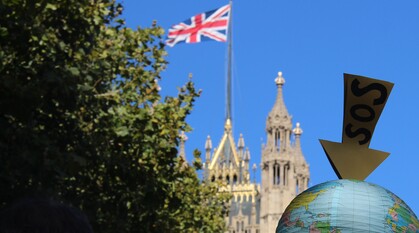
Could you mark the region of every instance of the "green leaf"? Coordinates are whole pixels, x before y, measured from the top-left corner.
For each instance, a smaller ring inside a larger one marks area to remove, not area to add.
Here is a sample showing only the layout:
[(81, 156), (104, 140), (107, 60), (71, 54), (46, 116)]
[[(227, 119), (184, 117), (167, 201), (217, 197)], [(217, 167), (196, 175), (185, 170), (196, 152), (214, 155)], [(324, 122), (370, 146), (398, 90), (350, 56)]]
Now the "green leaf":
[(126, 126), (122, 126), (117, 128), (115, 133), (119, 136), (123, 137), (128, 135), (129, 134), (129, 130)]
[(89, 85), (78, 84), (77, 86), (80, 91), (89, 91), (93, 89), (93, 87)]
[(3, 27), (0, 27), (0, 36), (2, 36), (3, 37), (8, 35), (8, 31), (7, 28)]
[(46, 8), (45, 6), (46, 9), (55, 10), (53, 11), (57, 10), (57, 6), (55, 4), (47, 3)]
[(70, 67), (69, 69), (70, 73), (74, 76), (76, 76), (80, 75), (80, 72), (78, 68), (74, 67)]

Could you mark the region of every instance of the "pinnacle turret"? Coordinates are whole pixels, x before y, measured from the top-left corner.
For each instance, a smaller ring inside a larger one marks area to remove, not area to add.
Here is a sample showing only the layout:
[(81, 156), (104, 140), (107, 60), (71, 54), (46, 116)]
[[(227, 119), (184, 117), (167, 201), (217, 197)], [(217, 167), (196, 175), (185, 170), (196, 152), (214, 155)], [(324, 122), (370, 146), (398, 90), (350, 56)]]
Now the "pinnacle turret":
[(286, 124), (290, 123), (290, 117), (287, 109), (284, 102), (283, 95), (283, 85), (285, 84), (285, 80), (283, 76), (282, 77), (282, 72), (278, 72), (278, 76), (276, 77), (275, 82), (277, 86), (277, 95), (275, 103), (270, 113), (269, 114), (269, 118), (273, 121), (270, 123), (282, 124)]
[(250, 152), (248, 148), (247, 147), (243, 157), (243, 160), (248, 162), (249, 160), (250, 162)]
[(182, 166), (187, 166), (187, 163), (185, 149), (185, 143), (188, 139), (188, 138), (184, 132), (185, 131), (181, 131), (181, 133), (179, 135), (180, 140), (179, 151), (179, 156), (182, 160)]
[(303, 191), (308, 188), (309, 177), (310, 177), (309, 167), (302, 152), (300, 138), (303, 132), (303, 131), (300, 126), (300, 122), (299, 124), (297, 121), (296, 126), (293, 130), (295, 137), (294, 153), (295, 159), (295, 165), (297, 173), (296, 176), (297, 181), (297, 185), (296, 190), (297, 190), (297, 194)]
[(267, 118), (266, 126), (266, 130), (268, 134), (268, 140), (267, 144), (269, 150), (283, 151), (287, 150), (290, 146), (290, 140), (292, 124), (290, 115), (289, 115), (283, 99), (282, 88), (285, 83), (285, 80), (282, 75), (282, 72), (278, 72), (278, 76), (275, 80), (277, 87), (277, 97), (273, 107)]
[(238, 148), (239, 150), (244, 148), (245, 144), (244, 143), (244, 139), (242, 134), (241, 133), (238, 141)]
[(207, 139), (205, 145), (205, 150), (211, 150), (212, 148), (212, 142), (209, 134), (207, 137)]
[(295, 153), (296, 163), (299, 165), (306, 165), (306, 162), (301, 149), (301, 145), (300, 138), (303, 132), (303, 131), (300, 126), (300, 123), (298, 122), (297, 121), (296, 126), (292, 131), (295, 136), (295, 143), (294, 147)]
[(231, 132), (232, 128), (231, 120), (228, 118), (225, 123), (224, 129), (225, 127), (225, 132)]
[(212, 142), (210, 137), (208, 134), (207, 139), (205, 143), (206, 157), (206, 162), (207, 164), (210, 160), (210, 155), (212, 147)]

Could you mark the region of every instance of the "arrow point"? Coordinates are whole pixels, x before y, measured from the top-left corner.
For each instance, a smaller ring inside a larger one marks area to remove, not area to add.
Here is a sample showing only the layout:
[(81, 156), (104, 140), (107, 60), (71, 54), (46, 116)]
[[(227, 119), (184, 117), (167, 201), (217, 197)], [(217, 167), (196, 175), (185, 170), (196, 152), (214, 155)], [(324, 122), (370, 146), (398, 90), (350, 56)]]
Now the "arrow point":
[(364, 180), (370, 174), (388, 157), (390, 153), (374, 150), (367, 147), (360, 147), (359, 145), (351, 143), (340, 143), (332, 142), (324, 140), (319, 140), (335, 172), (340, 179), (351, 179)]
[(326, 154), (330, 164), (332, 165), (332, 167), (339, 179), (342, 179), (342, 177), (340, 173), (338, 168), (335, 166), (334, 162), (329, 154), (332, 150), (334, 151), (333, 148), (338, 147), (339, 144), (340, 146), (340, 143), (333, 142), (324, 140), (319, 139), (321, 140), (319, 140), (322, 146), (325, 153)]

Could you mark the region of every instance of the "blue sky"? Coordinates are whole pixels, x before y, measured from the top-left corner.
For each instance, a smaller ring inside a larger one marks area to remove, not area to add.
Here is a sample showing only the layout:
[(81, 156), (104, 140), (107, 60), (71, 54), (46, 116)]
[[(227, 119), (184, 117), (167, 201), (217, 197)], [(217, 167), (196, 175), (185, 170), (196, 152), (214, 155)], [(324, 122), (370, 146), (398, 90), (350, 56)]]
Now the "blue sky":
[[(390, 152), (390, 156), (365, 180), (389, 189), (403, 199), (419, 215), (419, 123), (417, 119), (419, 112), (419, 75), (419, 0), (392, 1), (386, 0), (326, 0), (312, 1), (295, 0), (289, 1), (265, 0), (261, 1), (233, 1), (233, 129), (236, 140), (241, 132), (244, 136), (245, 142), (251, 153), (252, 163), (260, 164), (261, 144), (266, 141), (265, 124), (266, 118), (274, 103), (276, 92), (274, 81), (278, 71), (282, 71), (285, 79), (284, 97), (288, 110), (293, 117), (293, 123), (300, 122), (304, 132), (301, 139), (303, 152), (310, 166), (311, 177), (310, 186), (337, 178), (326, 157), (318, 140), (323, 139), (337, 142), (341, 140), (343, 115), (343, 72), (385, 80), (395, 84), (375, 131), (369, 148)], [(187, 81), (189, 73), (193, 73), (193, 80), (203, 92), (187, 120), (193, 128), (186, 145), (189, 161), (195, 148), (203, 151), (206, 137), (210, 135), (216, 147), (222, 136), (225, 117), (225, 87), (227, 44), (218, 42), (206, 42), (198, 44), (179, 44), (172, 48), (167, 47), (169, 64), (161, 82), (163, 96), (177, 94), (177, 88)], [(150, 1), (124, 0), (124, 16), (128, 26), (133, 28), (150, 26), (154, 20), (165, 29), (192, 16), (228, 4), (227, 0), (156, 0)]]

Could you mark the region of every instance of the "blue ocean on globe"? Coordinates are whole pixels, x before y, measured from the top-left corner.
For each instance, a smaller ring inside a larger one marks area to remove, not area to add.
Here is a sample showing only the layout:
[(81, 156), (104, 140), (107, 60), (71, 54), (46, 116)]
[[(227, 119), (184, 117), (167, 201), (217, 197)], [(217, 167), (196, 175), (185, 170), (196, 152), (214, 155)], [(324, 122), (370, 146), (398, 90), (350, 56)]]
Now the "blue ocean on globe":
[(416, 216), (410, 208), (406, 205), (404, 201), (391, 192), (377, 185), (362, 181), (342, 179), (341, 180), (331, 181), (314, 186), (297, 196), (288, 206), (282, 216), (277, 226), (276, 233), (292, 233), (296, 232), (323, 233), (369, 233), (367, 232), (380, 233), (394, 232), (401, 233), (419, 233), (419, 222)]

